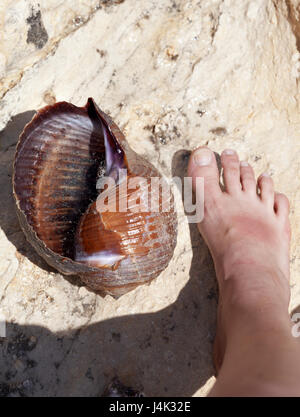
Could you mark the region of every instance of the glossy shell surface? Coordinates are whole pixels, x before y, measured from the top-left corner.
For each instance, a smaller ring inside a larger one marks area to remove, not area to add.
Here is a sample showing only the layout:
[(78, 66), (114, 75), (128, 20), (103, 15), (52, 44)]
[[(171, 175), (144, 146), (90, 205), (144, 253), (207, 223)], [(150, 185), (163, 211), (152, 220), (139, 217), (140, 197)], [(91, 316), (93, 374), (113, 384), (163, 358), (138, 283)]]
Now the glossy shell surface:
[[(95, 105), (93, 99), (89, 99), (85, 107), (77, 107), (64, 101), (44, 108), (37, 113), (21, 134), (17, 147), (14, 166), (13, 188), (20, 223), (29, 241), (43, 258), (52, 266), (65, 275), (78, 274), (85, 284), (94, 290), (102, 291), (114, 295), (121, 295), (141, 284), (151, 281), (169, 264), (176, 243), (177, 221), (172, 194), (170, 194), (170, 211), (162, 212), (159, 198), (159, 212), (144, 211), (135, 213), (131, 209), (124, 212), (99, 212), (97, 204), (98, 193), (97, 182), (104, 174), (116, 180), (115, 191), (119, 197), (128, 199), (132, 191), (120, 186), (119, 173), (121, 169), (126, 169), (128, 178), (140, 177), (146, 179), (149, 186), (151, 177), (162, 177), (153, 165), (141, 157), (130, 148), (122, 133), (113, 121)], [(128, 208), (136, 203), (129, 198)]]

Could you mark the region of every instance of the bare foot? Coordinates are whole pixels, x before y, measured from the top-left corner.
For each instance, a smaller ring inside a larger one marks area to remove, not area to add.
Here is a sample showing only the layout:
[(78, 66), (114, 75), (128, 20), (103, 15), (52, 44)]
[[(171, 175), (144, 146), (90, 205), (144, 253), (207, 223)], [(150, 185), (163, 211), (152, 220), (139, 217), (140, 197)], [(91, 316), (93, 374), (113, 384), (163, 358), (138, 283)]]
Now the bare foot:
[(252, 167), (247, 162), (240, 162), (237, 153), (231, 150), (226, 150), (221, 154), (225, 192), (220, 189), (219, 174), (214, 153), (207, 148), (200, 148), (192, 153), (189, 163), (188, 175), (194, 178), (204, 176), (205, 203), (204, 218), (198, 227), (210, 250), (214, 261), (219, 287), (218, 325), (214, 353), (214, 360), (217, 370), (221, 367), (230, 335), (243, 332), (245, 321), (249, 324), (247, 332), (264, 333), (271, 328), (274, 333), (282, 329), (287, 332), (289, 327), (288, 307), (290, 294), (289, 285), (289, 256), (290, 230), (288, 217), (289, 211), (288, 199), (282, 194), (274, 193), (272, 177), (263, 173), (256, 182)]

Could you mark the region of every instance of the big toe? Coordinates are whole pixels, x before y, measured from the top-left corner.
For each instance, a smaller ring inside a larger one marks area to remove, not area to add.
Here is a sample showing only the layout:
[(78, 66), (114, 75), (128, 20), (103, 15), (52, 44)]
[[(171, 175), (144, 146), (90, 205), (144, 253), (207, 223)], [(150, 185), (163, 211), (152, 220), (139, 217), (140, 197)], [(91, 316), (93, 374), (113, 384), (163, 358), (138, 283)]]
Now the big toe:
[(189, 160), (188, 169), (188, 176), (192, 178), (194, 192), (197, 186), (197, 179), (201, 179), (204, 183), (205, 199), (212, 197), (216, 197), (216, 195), (222, 193), (219, 184), (219, 173), (216, 161), (215, 154), (209, 149), (205, 147), (201, 147), (192, 152)]

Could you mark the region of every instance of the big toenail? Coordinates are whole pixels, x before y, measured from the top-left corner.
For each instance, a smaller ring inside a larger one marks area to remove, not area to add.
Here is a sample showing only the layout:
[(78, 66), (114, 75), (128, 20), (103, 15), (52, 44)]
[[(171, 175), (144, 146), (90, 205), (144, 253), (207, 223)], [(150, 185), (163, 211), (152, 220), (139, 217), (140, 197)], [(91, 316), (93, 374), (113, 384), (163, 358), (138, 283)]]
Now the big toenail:
[(250, 166), (249, 165), (247, 161), (242, 161), (241, 160), (240, 165), (244, 167)]
[(234, 155), (235, 153), (235, 151), (231, 149), (225, 149), (223, 152), (223, 154), (228, 155)]
[(212, 160), (212, 153), (210, 150), (203, 148), (201, 148), (196, 151), (195, 152), (193, 156), (195, 164), (199, 166), (206, 166), (210, 164)]

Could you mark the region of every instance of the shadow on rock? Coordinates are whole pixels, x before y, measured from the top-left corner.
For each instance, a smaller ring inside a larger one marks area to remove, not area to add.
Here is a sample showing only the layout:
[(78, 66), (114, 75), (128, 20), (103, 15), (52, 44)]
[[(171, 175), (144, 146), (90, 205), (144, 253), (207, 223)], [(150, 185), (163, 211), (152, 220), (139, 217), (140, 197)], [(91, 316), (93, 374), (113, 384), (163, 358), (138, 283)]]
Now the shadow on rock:
[[(198, 232), (196, 225), (190, 224), (190, 231), (193, 253), (189, 281), (180, 293), (175, 303), (160, 311), (152, 313), (131, 315), (110, 319), (67, 332), (54, 334), (45, 328), (31, 325), (23, 326), (17, 324), (7, 323), (7, 337), (0, 339), (0, 395), (5, 396), (100, 396), (109, 382), (116, 376), (126, 385), (142, 391), (148, 396), (192, 396), (214, 373), (212, 362), (212, 347), (215, 329), (217, 294), (214, 270), (208, 250)], [(32, 116), (34, 112), (27, 112), (18, 116), (1, 134), (1, 181), (0, 192), (3, 203), (1, 211), (0, 224), (7, 236), (20, 252), (44, 269), (48, 268), (26, 241), (20, 230), (11, 193), (11, 167), (14, 154), (14, 147), (20, 130)], [(173, 157), (172, 176), (182, 176), (186, 168), (189, 152), (180, 150)], [(178, 260), (178, 271), (184, 270), (185, 265)]]

